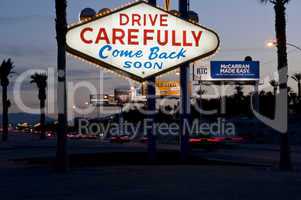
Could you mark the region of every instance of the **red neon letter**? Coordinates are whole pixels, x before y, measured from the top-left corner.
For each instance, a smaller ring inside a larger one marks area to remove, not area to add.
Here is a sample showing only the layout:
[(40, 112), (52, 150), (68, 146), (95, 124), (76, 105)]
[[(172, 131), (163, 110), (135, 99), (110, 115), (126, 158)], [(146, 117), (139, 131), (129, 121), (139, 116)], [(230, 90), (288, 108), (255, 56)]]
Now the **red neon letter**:
[[(112, 44), (116, 44), (117, 39), (120, 43), (121, 44), (125, 45), (124, 44), (124, 42), (125, 32), (121, 29), (113, 29), (112, 40)], [(119, 35), (117, 34), (120, 33)]]
[(188, 42), (187, 39), (188, 41), (187, 32), (185, 31), (183, 31), (183, 46), (192, 46), (192, 43)]
[[(120, 25), (127, 25), (129, 21), (129, 18), (127, 14), (121, 14), (119, 15)], [(125, 20), (126, 21), (123, 20), (124, 18)]]
[(141, 26), (140, 22), (141, 20), (141, 16), (138, 14), (132, 14), (132, 26), (136, 25), (135, 24), (136, 22), (138, 26)]
[(174, 29), (172, 32), (172, 45), (175, 46), (181, 46), (181, 43), (176, 41), (176, 32)]
[(157, 32), (157, 36), (158, 44), (162, 45), (160, 46), (165, 46), (168, 42), (168, 32), (166, 29), (164, 32), (164, 39), (161, 38), (163, 37), (161, 33), (164, 31), (158, 30)]
[(85, 33), (89, 31), (89, 32), (93, 32), (93, 29), (88, 27), (86, 28), (85, 28), (81, 31), (80, 36), (81, 39), (84, 43), (89, 44), (93, 43), (93, 41), (91, 40), (87, 40), (85, 37)]
[(153, 17), (150, 13), (149, 18), (152, 26), (155, 26), (157, 21), (158, 16), (156, 13), (153, 19)]
[[(139, 31), (139, 29), (129, 29), (128, 32), (128, 45), (137, 45), (140, 43), (136, 40), (138, 39), (138, 35), (134, 33), (138, 33)], [(137, 41), (134, 41), (135, 40)]]
[(195, 32), (196, 31), (192, 31), (192, 34), (195, 41), (197, 47), (199, 47), (200, 44), (200, 40), (202, 35), (202, 31), (199, 31), (197, 36)]
[(168, 26), (167, 21), (168, 14), (167, 16), (167, 14), (164, 14), (160, 15), (160, 26)]
[(148, 36), (148, 33), (154, 33), (154, 30), (146, 29), (144, 31), (144, 45), (147, 45), (147, 41), (149, 40), (153, 40), (153, 36)]
[(104, 40), (108, 45), (110, 42), (108, 38), (108, 36), (106, 30), (103, 28), (101, 28), (100, 27), (99, 32), (95, 41), (95, 44), (98, 44), (100, 40)]

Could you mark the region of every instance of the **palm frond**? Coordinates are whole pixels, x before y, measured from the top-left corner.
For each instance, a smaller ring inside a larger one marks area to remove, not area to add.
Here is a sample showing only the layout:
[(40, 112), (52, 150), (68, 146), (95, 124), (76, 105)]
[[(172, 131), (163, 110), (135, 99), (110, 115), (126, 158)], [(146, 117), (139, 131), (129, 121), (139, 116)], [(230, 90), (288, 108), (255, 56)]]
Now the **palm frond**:
[(297, 82), (301, 81), (301, 73), (296, 73), (292, 76), (290, 77)]
[(11, 62), (11, 59), (7, 59), (9, 60), (4, 60), (1, 65), (0, 68), (0, 78), (9, 77), (7, 76), (11, 74), (15, 72), (12, 71), (14, 67), (12, 60)]
[(7, 86), (9, 83), (9, 79), (11, 74), (16, 73), (12, 70), (14, 69), (13, 61), (12, 63), (11, 59), (7, 59), (9, 60), (4, 60), (1, 65), (0, 68), (0, 77), (1, 85), (3, 85)]
[(272, 80), (268, 83), (273, 87), (278, 87), (279, 84), (278, 81), (274, 80)]
[(267, 4), (267, 3), (278, 4), (278, 5), (281, 4), (283, 5), (288, 3), (292, 0), (259, 0), (261, 4), (262, 3)]
[(47, 74), (43, 73), (36, 73), (32, 75), (31, 74), (31, 79), (30, 83), (35, 83), (39, 89), (45, 89), (47, 86), (47, 81), (48, 77)]

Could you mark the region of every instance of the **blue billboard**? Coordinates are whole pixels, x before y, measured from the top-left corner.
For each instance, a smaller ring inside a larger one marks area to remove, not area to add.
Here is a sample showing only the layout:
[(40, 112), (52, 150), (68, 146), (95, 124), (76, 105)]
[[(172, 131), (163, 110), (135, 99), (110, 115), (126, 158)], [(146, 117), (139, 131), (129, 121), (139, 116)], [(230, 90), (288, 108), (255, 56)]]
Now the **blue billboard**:
[(260, 76), (260, 65), (259, 61), (211, 61), (211, 78), (214, 80), (259, 80)]

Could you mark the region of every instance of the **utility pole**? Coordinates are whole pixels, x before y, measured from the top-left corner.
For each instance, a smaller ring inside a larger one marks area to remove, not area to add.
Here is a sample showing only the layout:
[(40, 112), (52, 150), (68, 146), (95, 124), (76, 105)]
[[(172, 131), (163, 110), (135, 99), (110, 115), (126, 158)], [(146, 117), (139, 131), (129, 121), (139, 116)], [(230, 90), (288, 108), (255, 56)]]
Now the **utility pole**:
[(221, 105), (220, 110), (220, 114), (223, 115), (226, 113), (226, 100), (225, 87), (226, 83), (225, 85), (225, 81), (221, 81), (220, 84), (220, 96), (221, 102), (219, 103), (221, 103), (220, 107)]
[(256, 111), (259, 112), (260, 112), (259, 102), (260, 104), (259, 99), (259, 87), (260, 81), (258, 80), (259, 81), (255, 81), (254, 88), (255, 98), (255, 102), (254, 106)]
[[(153, 126), (155, 122), (156, 101), (156, 94), (155, 83), (156, 79), (155, 77), (151, 77), (147, 79), (147, 104), (148, 112), (151, 114), (148, 114), (148, 119), (150, 124), (151, 122), (152, 126), (150, 127), (154, 127)], [(154, 131), (153, 133), (154, 129), (153, 128), (151, 128), (147, 130), (148, 146), (148, 153), (149, 159), (150, 161), (154, 161), (156, 158), (156, 139)], [(149, 4), (153, 6), (156, 6), (157, 2), (156, 0), (148, 0)]]
[[(181, 159), (184, 161), (188, 159), (189, 151), (190, 151), (189, 144), (189, 132), (186, 125), (191, 123), (190, 122), (191, 107), (189, 90), (190, 78), (190, 71), (189, 64), (188, 62), (183, 64), (180, 67), (180, 86), (181, 90), (180, 105), (180, 143)], [(182, 19), (187, 20), (188, 18), (189, 4), (189, 0), (179, 0), (179, 10)]]
[(66, 78), (66, 40), (67, 26), (66, 11), (67, 5), (66, 1), (60, 0), (55, 0), (56, 10), (56, 21), (57, 43), (57, 60), (58, 80), (57, 93), (58, 115), (58, 121), (57, 138), (56, 161), (56, 168), (58, 172), (66, 172), (68, 167), (67, 142), (67, 101)]
[[(256, 80), (254, 83), (254, 93), (255, 99), (253, 99), (254, 101), (254, 107), (257, 112), (259, 112), (259, 90), (260, 80)], [(253, 58), (250, 56), (246, 56), (244, 60), (245, 61), (249, 61), (249, 62), (253, 61)]]

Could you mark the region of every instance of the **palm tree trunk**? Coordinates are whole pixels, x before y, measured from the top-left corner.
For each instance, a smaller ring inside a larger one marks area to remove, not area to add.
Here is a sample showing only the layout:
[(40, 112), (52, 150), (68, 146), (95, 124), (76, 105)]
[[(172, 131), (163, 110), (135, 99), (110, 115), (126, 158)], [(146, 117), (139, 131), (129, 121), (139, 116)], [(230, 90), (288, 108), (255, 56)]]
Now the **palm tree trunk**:
[(7, 86), (2, 86), (2, 95), (3, 109), (2, 124), (3, 132), (2, 137), (2, 141), (7, 141), (8, 139), (8, 108), (7, 101), (8, 103), (7, 96)]
[[(154, 97), (156, 93), (156, 89), (154, 87), (156, 80), (153, 76), (152, 78), (149, 78), (147, 82), (147, 106), (149, 111), (154, 112), (156, 109), (156, 100)], [(148, 152), (148, 156), (150, 161), (155, 161), (157, 156), (157, 147), (155, 133), (153, 132), (153, 128), (151, 128), (151, 129), (147, 131), (148, 145), (147, 143)], [(151, 113), (148, 117), (152, 124), (153, 123), (154, 125), (155, 121), (155, 114), (153, 113)], [(150, 5), (155, 6), (157, 5), (157, 0), (150, 0), (148, 1)]]
[[(276, 16), (276, 21), (275, 26), (276, 30), (278, 61), (279, 84), (280, 94), (280, 98), (285, 96), (286, 98), (281, 98), (287, 100), (287, 81), (288, 68), (287, 51), (286, 28), (286, 16), (285, 11), (286, 13), (285, 3), (281, 0), (277, 0), (274, 8)], [(286, 133), (281, 133), (280, 150), (280, 170), (289, 170), (292, 168), (290, 154), (290, 150), (288, 136), (288, 131), (284, 132)], [(287, 102), (283, 102), (283, 106), (288, 107)], [(286, 120), (288, 114), (286, 109), (286, 113), (282, 113), (282, 115), (286, 115)], [(284, 122), (287, 123), (289, 122)]]
[(277, 89), (279, 88), (275, 87), (274, 88), (273, 92), (274, 94), (275, 99), (277, 95)]
[[(190, 133), (185, 124), (186, 123), (191, 124), (191, 118), (190, 111), (191, 107), (190, 100), (190, 95), (188, 91), (188, 87), (187, 86), (190, 80), (189, 71), (189, 63), (185, 63), (180, 66), (180, 75), (181, 73), (180, 80), (181, 91), (180, 104), (180, 125), (181, 129), (180, 134), (180, 153), (181, 159), (182, 161), (186, 161), (188, 160), (191, 148), (190, 149), (189, 141)], [(179, 11), (181, 14), (182, 19), (187, 20), (188, 20), (189, 2), (189, 0), (179, 0), (178, 5), (179, 3)]]
[(301, 95), (301, 81), (298, 81), (298, 98), (300, 101)]
[(58, 122), (57, 139), (56, 166), (57, 171), (61, 172), (65, 172), (67, 169), (67, 138), (66, 134), (67, 122), (67, 110), (66, 77), (66, 49), (65, 44), (66, 40), (67, 24), (66, 14), (67, 2), (66, 0), (56, 0), (56, 21), (57, 43), (58, 49), (57, 51), (58, 55), (57, 59), (58, 77), (57, 104), (58, 102)]
[(41, 111), (40, 118), (40, 125), (41, 129), (40, 132), (41, 130), (40, 135), (40, 139), (46, 139), (45, 128), (45, 100), (40, 100), (40, 113)]

